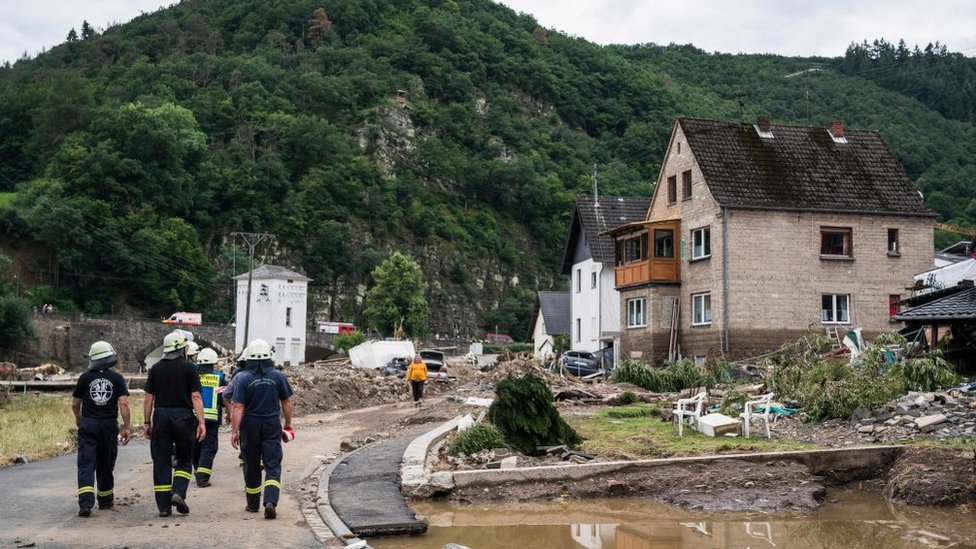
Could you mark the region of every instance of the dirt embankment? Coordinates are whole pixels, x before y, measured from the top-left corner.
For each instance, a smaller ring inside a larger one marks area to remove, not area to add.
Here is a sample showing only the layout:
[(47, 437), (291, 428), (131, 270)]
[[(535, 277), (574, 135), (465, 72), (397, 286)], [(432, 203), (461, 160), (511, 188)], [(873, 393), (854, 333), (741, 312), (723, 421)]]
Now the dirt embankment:
[(744, 510), (768, 512), (809, 510), (815, 508), (826, 495), (823, 479), (811, 474), (804, 465), (783, 461), (760, 464), (737, 460), (704, 464), (686, 464), (647, 468), (630, 468), (577, 481), (501, 485), (488, 488), (476, 487), (455, 490), (449, 498), (460, 503), (473, 503), (505, 501), (517, 502), (539, 500), (581, 499), (614, 497), (643, 498), (700, 510), (719, 511)]
[(887, 499), (917, 506), (957, 506), (964, 505), (976, 511), (976, 446), (960, 447), (929, 448), (925, 447), (910, 448), (898, 459), (888, 475), (888, 480), (883, 492)]

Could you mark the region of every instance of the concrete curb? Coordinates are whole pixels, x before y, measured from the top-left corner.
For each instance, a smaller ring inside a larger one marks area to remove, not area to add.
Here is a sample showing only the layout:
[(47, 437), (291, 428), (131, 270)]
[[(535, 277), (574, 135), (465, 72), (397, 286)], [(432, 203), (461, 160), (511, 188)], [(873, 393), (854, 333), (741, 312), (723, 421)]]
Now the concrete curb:
[[(371, 445), (365, 445), (339, 457), (330, 464), (321, 466), (322, 471), (315, 500), (317, 513), (319, 519), (331, 533), (333, 539), (341, 543), (338, 547), (344, 547), (348, 549), (369, 549), (367, 542), (359, 538), (351, 532), (344, 522), (340, 519), (331, 505), (329, 497), (329, 480), (333, 472), (344, 460)], [(326, 542), (320, 537), (320, 541)], [(327, 545), (329, 549), (333, 547)]]
[(863, 446), (850, 448), (717, 455), (630, 461), (603, 462), (574, 465), (542, 466), (508, 469), (461, 471), (453, 472), (452, 479), (453, 488), (462, 488), (538, 482), (550, 482), (585, 479), (593, 476), (625, 470), (695, 464), (704, 464), (727, 460), (738, 460), (754, 462), (781, 461), (791, 461), (805, 464), (812, 473), (830, 476), (838, 471), (846, 472), (873, 471), (879, 474), (886, 470), (904, 450), (904, 446)]
[(428, 455), (433, 445), (442, 440), (451, 432), (456, 429), (458, 425), (466, 415), (459, 415), (452, 419), (414, 439), (408, 446), (404, 452), (401, 464), (401, 490), (407, 497), (428, 498), (435, 489), (451, 488), (451, 486), (442, 486), (440, 482), (432, 482), (432, 468), (428, 462)]

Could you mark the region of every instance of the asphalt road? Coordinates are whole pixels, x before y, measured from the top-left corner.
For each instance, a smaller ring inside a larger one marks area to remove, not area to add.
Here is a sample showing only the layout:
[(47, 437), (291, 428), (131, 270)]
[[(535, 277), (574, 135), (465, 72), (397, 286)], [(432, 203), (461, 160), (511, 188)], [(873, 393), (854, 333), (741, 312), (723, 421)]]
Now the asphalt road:
[(90, 518), (77, 517), (76, 454), (71, 454), (44, 461), (0, 469), (0, 547), (215, 547), (311, 547), (320, 546), (301, 515), (298, 492), (303, 480), (321, 463), (321, 456), (337, 453), (341, 441), (358, 433), (372, 432), (411, 412), (411, 408), (388, 405), (355, 411), (311, 415), (295, 419), (297, 439), (284, 446), (283, 487), (277, 520), (265, 520), (262, 514), (246, 513), (243, 480), (236, 453), (230, 446), (229, 428), (223, 427), (211, 487), (199, 488), (191, 481), (187, 501), (191, 511), (186, 517), (175, 513), (169, 518), (159, 518), (153, 498), (152, 469), (148, 441), (137, 439), (121, 448), (115, 471), (116, 508), (105, 511), (94, 509)]

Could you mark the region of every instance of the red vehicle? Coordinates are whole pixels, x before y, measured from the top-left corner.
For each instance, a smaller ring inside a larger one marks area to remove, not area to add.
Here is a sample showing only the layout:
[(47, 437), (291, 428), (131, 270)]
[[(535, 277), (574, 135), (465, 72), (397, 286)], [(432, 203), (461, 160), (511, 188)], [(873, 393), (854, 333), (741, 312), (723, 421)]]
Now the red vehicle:
[(513, 339), (510, 335), (502, 333), (493, 333), (489, 332), (485, 334), (485, 340), (489, 343), (494, 343), (507, 344), (514, 343)]
[(343, 335), (347, 335), (352, 334), (358, 331), (358, 329), (353, 323), (325, 321), (319, 321), (317, 325), (317, 330), (319, 333), (323, 333)]

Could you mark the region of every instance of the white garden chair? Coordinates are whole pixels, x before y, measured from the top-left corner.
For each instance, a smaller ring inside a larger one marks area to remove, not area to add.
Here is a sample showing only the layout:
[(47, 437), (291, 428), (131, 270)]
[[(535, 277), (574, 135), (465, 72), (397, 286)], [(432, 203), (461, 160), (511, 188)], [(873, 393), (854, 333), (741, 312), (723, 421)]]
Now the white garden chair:
[(676, 407), (672, 412), (673, 417), (678, 424), (679, 437), (683, 436), (683, 425), (687, 417), (689, 425), (694, 427), (697, 423), (697, 420), (703, 415), (704, 405), (704, 400), (707, 395), (707, 390), (704, 389), (693, 397), (682, 399), (678, 399)]
[[(744, 407), (744, 411), (740, 416), (743, 423), (743, 431), (746, 438), (750, 437), (750, 427), (752, 419), (759, 419), (763, 421), (765, 425), (766, 438), (771, 439), (769, 419), (771, 403), (773, 397), (773, 393), (769, 393), (758, 398), (757, 400), (747, 401)], [(758, 412), (754, 407), (760, 407)]]

